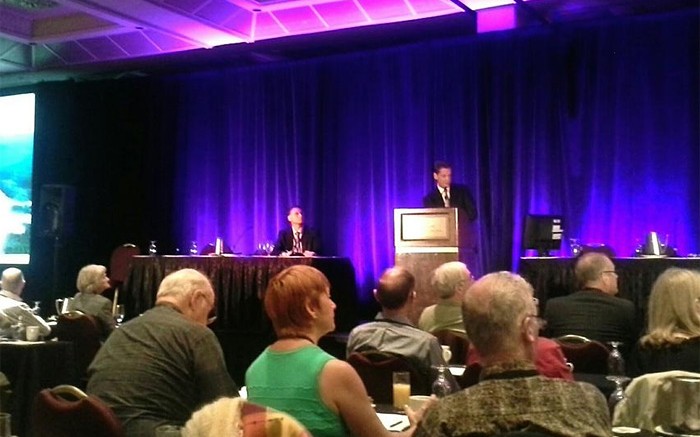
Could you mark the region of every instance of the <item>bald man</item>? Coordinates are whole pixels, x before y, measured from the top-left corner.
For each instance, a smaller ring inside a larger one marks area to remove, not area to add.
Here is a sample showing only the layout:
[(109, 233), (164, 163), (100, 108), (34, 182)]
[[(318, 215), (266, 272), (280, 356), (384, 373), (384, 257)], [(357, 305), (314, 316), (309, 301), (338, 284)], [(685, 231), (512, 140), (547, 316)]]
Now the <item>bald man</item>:
[(8, 268), (3, 271), (0, 286), (0, 335), (7, 337), (18, 337), (23, 340), (23, 332), (27, 326), (38, 326), (40, 336), (48, 336), (51, 331), (50, 326), (39, 316), (34, 314), (30, 308), (21, 300), (21, 295), (25, 285), (25, 280), (22, 271), (16, 268)]
[(458, 437), (502, 434), (511, 431), (527, 431), (566, 437), (591, 436), (612, 437), (611, 423), (606, 400), (597, 388), (589, 384), (549, 378), (538, 375), (534, 363), (536, 342), (541, 324), (533, 298), (533, 289), (522, 277), (509, 272), (490, 273), (478, 280), (466, 291), (463, 302), (464, 322), (468, 337), (481, 356), (483, 368), (480, 383), (442, 399), (426, 412), (413, 437)]
[[(374, 292), (375, 298), (383, 310), (377, 316), (375, 321), (355, 327), (349, 335), (346, 352), (348, 356), (354, 352), (373, 350), (393, 353), (407, 358), (425, 377), (425, 382), (431, 382), (431, 366), (445, 365), (440, 344), (434, 336), (413, 326), (409, 318), (409, 313), (415, 298), (415, 280), (412, 274), (402, 267), (393, 267), (384, 271)], [(456, 388), (455, 382), (448, 373), (448, 377)]]
[(126, 323), (110, 335), (88, 369), (89, 382), (87, 388), (89, 394), (97, 396), (111, 407), (124, 426), (125, 434), (131, 437), (153, 436), (155, 428), (163, 424), (183, 425), (196, 409), (223, 396), (238, 396), (238, 390), (227, 371), (222, 351), (215, 334), (207, 327), (210, 315), (215, 307), (215, 295), (207, 277), (194, 269), (183, 269), (170, 274), (162, 282), (158, 291), (155, 307)]
[(614, 263), (604, 254), (591, 252), (581, 256), (575, 265), (575, 277), (582, 288), (570, 295), (547, 300), (544, 316), (548, 323), (546, 332), (548, 336), (557, 337), (569, 334), (581, 335), (602, 342), (618, 341), (624, 343), (623, 352), (636, 343), (639, 332), (639, 328), (633, 303), (616, 296), (618, 292), (618, 278)]

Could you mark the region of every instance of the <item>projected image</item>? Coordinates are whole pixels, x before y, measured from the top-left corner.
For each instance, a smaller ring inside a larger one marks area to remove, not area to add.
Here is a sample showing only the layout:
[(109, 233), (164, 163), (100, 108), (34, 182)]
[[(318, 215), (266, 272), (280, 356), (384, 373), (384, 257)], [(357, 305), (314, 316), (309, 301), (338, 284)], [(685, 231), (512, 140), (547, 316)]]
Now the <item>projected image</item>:
[(10, 96), (0, 96), (0, 264), (28, 264), (30, 257), (30, 231), (32, 208), (32, 169), (34, 137), (35, 94), (23, 94)]

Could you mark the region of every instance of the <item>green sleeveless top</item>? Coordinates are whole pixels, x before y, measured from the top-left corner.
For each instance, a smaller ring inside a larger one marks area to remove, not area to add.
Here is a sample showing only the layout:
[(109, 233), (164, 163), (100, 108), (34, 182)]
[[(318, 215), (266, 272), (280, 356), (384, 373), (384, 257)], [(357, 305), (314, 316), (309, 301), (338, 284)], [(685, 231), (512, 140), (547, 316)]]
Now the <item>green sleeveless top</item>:
[(322, 401), (319, 389), (319, 376), (326, 363), (335, 358), (314, 345), (287, 352), (275, 352), (268, 348), (251, 364), (246, 373), (246, 384), (249, 401), (279, 410), (290, 414), (305, 426), (314, 437), (342, 437), (351, 435), (339, 415), (330, 410)]

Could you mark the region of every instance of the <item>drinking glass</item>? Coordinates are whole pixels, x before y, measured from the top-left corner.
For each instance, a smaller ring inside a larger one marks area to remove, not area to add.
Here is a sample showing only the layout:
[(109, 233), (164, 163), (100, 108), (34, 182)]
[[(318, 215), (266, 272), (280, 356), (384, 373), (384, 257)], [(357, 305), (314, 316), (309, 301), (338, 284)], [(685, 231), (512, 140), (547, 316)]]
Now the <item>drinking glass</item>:
[(151, 240), (148, 248), (148, 252), (150, 256), (153, 256), (157, 255), (157, 249), (156, 240)]
[(631, 380), (629, 377), (621, 376), (609, 376), (605, 378), (614, 382), (616, 386), (615, 390), (612, 392), (608, 399), (608, 403), (609, 409), (611, 416), (613, 415), (616, 405), (625, 398), (625, 394), (624, 390), (627, 383)]
[(437, 367), (438, 375), (432, 385), (432, 393), (436, 395), (439, 398), (445, 397), (453, 392), (453, 388), (451, 383), (446, 377), (447, 366), (441, 365)]
[(449, 364), (452, 357), (452, 354), (451, 349), (449, 345), (441, 345), (442, 351), (442, 357), (446, 364)]
[(613, 341), (608, 343), (612, 348), (609, 354), (607, 362), (608, 370), (608, 375), (617, 376), (625, 376), (625, 363), (621, 353), (618, 348), (620, 346), (624, 343), (621, 342)]
[(264, 243), (263, 248), (264, 250), (267, 254), (269, 256), (271, 255), (274, 249), (274, 244), (268, 241), (269, 242)]
[(123, 304), (120, 304), (116, 306), (114, 317), (118, 327), (119, 326), (120, 326), (123, 321), (125, 317), (125, 308)]
[(41, 301), (33, 301), (34, 305), (32, 309), (31, 310), (33, 314), (39, 316), (40, 314), (41, 309), (40, 307)]
[(569, 244), (572, 256), (576, 257), (577, 256), (581, 253), (582, 247), (578, 238), (569, 238)]
[(190, 242), (189, 250), (189, 254), (193, 256), (196, 255), (198, 255), (198, 249), (197, 242), (193, 240), (193, 241)]
[(410, 380), (410, 372), (393, 372), (393, 376), (392, 380), (393, 384), (393, 407), (398, 410), (403, 410), (405, 404), (406, 406), (409, 400), (411, 391)]

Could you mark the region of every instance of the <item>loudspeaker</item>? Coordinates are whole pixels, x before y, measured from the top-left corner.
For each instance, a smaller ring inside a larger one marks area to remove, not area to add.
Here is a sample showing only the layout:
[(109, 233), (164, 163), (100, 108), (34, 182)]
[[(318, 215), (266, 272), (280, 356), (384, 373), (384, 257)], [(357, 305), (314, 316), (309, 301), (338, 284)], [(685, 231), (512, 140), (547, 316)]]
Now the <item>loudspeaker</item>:
[(40, 235), (50, 237), (66, 237), (73, 234), (74, 227), (75, 190), (73, 186), (65, 185), (52, 185), (42, 185), (40, 191), (40, 198), (38, 214), (39, 232)]

